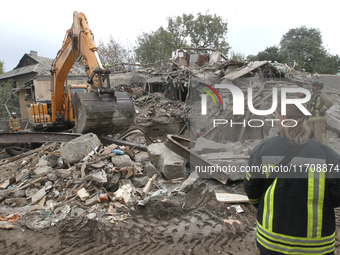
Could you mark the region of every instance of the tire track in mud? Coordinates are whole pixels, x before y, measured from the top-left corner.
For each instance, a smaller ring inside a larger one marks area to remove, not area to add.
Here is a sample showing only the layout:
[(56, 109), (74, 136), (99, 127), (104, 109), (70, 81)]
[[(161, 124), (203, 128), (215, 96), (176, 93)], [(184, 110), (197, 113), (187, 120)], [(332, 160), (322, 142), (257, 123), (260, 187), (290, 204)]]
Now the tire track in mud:
[[(77, 248), (79, 253), (84, 255), (96, 253), (103, 254), (176, 254), (253, 254), (257, 251), (254, 240), (255, 233), (253, 229), (253, 220), (245, 217), (253, 212), (250, 206), (244, 206), (245, 211), (244, 216), (234, 215), (237, 219), (238, 216), (241, 224), (226, 225), (223, 221), (223, 211), (214, 212), (210, 207), (209, 203), (203, 207), (189, 211), (177, 212), (172, 213), (176, 217), (171, 217), (168, 213), (162, 214), (162, 201), (157, 205), (161, 210), (149, 212), (143, 215), (137, 215), (125, 223), (119, 222), (111, 227), (95, 220), (86, 220), (85, 218), (81, 221), (77, 220), (65, 222), (68, 227), (59, 226), (60, 232), (60, 237), (63, 248), (59, 250), (56, 254), (65, 254), (73, 248)], [(177, 204), (173, 209), (171, 210), (178, 210)], [(165, 217), (160, 217), (160, 214), (165, 215)]]
[[(244, 206), (245, 213), (248, 217), (235, 217), (241, 221), (241, 225), (237, 224), (229, 225), (223, 224), (222, 215), (204, 207), (199, 209), (188, 212), (179, 217), (177, 214), (175, 218), (156, 219), (154, 214), (138, 215), (132, 219), (127, 223), (120, 222), (110, 227), (100, 222), (93, 220), (85, 220), (65, 223), (73, 227), (67, 231), (65, 227), (60, 233), (62, 242), (64, 248), (51, 254), (69, 254), (77, 249), (78, 253), (83, 255), (98, 254), (159, 254), (163, 255), (168, 254), (239, 254), (252, 255), (258, 253), (255, 242), (255, 232), (253, 228), (253, 222), (255, 222), (255, 215), (253, 209), (248, 206)], [(339, 254), (339, 233), (337, 236), (337, 248), (335, 254)], [(337, 209), (335, 214), (340, 215), (340, 209)], [(79, 233), (72, 237), (70, 234)], [(337, 221), (337, 226), (339, 229), (339, 221)]]
[[(257, 254), (254, 238), (255, 209), (250, 205), (241, 205), (245, 212), (240, 214), (236, 213), (235, 209), (226, 204), (217, 203), (213, 193), (206, 192), (205, 188), (199, 188), (183, 197), (171, 198), (171, 201), (153, 201), (145, 207), (137, 207), (137, 209), (126, 222), (109, 223), (104, 216), (96, 220), (90, 220), (86, 217), (72, 218), (58, 222), (55, 226), (35, 231), (27, 229), (23, 232), (19, 229), (15, 230), (20, 234), (20, 241), (5, 242), (0, 240), (0, 249), (3, 254), (26, 254), (35, 255), (46, 254), (67, 255), (72, 254), (91, 255), (96, 254), (100, 255), (111, 254), (197, 254)], [(235, 223), (231, 225), (223, 222), (230, 217), (239, 220), (241, 224)], [(15, 232), (8, 232), (13, 234), (13, 241)]]
[[(21, 241), (2, 242), (0, 237), (0, 247), (4, 254), (29, 254), (33, 255), (48, 254), (65, 255), (74, 254), (89, 255), (98, 254), (102, 255), (109, 254), (206, 254), (253, 254), (257, 252), (254, 241), (255, 208), (248, 204), (241, 205), (245, 212), (237, 214), (235, 209), (226, 204), (217, 203), (213, 192), (208, 192), (204, 185), (183, 196), (177, 196), (166, 199), (153, 201), (143, 207), (137, 207), (135, 212), (124, 222), (109, 223), (106, 216), (91, 220), (86, 217), (71, 218), (59, 222), (53, 227), (36, 231), (28, 230), (22, 233)], [(242, 224), (225, 224), (224, 219), (232, 218), (238, 221)], [(36, 244), (36, 239), (42, 240)]]
[[(67, 255), (71, 254), (80, 255), (133, 254), (232, 254), (253, 255), (259, 253), (255, 243), (255, 233), (256, 209), (249, 204), (240, 204), (244, 212), (238, 214), (231, 204), (217, 203), (213, 192), (209, 192), (202, 186), (188, 193), (183, 197), (179, 196), (171, 197), (171, 201), (166, 199), (153, 201), (143, 207), (137, 207), (135, 212), (124, 222), (109, 223), (105, 216), (90, 220), (86, 217), (71, 218), (58, 222), (55, 226), (34, 231), (23, 227), (8, 231), (0, 230), (0, 248), (1, 254), (12, 255), (39, 255), (44, 254)], [(340, 229), (340, 208), (335, 209), (337, 230)], [(336, 250), (335, 254), (339, 254), (340, 248), (340, 236), (339, 230), (336, 237)], [(228, 224), (223, 221), (227, 219), (237, 220), (241, 223)], [(7, 237), (2, 239), (5, 232)]]

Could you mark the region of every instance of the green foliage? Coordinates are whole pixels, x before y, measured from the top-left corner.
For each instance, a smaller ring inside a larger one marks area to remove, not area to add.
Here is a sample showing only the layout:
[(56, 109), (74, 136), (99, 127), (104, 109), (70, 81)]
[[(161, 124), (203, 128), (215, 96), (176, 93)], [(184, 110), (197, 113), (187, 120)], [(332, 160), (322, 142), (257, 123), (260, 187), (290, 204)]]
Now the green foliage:
[[(168, 22), (167, 31), (171, 37), (168, 39), (172, 39), (168, 42), (172, 46), (172, 50), (180, 49), (181, 47), (190, 46), (187, 40), (191, 33), (190, 29), (191, 30), (195, 21), (193, 15), (191, 14), (188, 15), (184, 14), (182, 16), (172, 17), (173, 18), (169, 17), (167, 19)], [(164, 30), (165, 29), (161, 27), (160, 29)]]
[(149, 33), (150, 34), (143, 32), (143, 34), (137, 37), (137, 43), (139, 46), (135, 49), (137, 60), (138, 61), (143, 64), (161, 62), (171, 57), (172, 51), (176, 42), (172, 41), (172, 35), (167, 31), (160, 27), (157, 31)]
[(248, 61), (247, 60), (244, 54), (240, 53), (236, 53), (235, 51), (230, 51), (229, 58), (231, 60), (242, 62)]
[(18, 94), (13, 94), (9, 100), (9, 97), (14, 85), (14, 81), (13, 80), (9, 80), (9, 81), (5, 83), (0, 85), (0, 118), (8, 118), (10, 117), (6, 109), (5, 104), (5, 102), (10, 113), (13, 112), (17, 112), (17, 117), (20, 117), (20, 109), (19, 98)]
[(207, 13), (204, 15), (198, 12), (197, 18), (187, 24), (191, 42), (191, 46), (198, 48), (213, 48), (215, 49), (220, 48), (222, 53), (227, 54), (229, 49), (229, 45), (226, 40), (227, 32), (227, 22), (224, 22), (223, 19), (215, 14), (213, 15)]
[(256, 56), (252, 55), (250, 55), (246, 58), (250, 61), (266, 61), (264, 60), (271, 61), (276, 61), (282, 63), (284, 63), (286, 59), (286, 57), (284, 53), (280, 51), (279, 47), (275, 46), (271, 46), (273, 47), (265, 47), (267, 48), (263, 51), (259, 52)]
[(137, 45), (136, 50), (137, 60), (142, 63), (151, 63), (165, 60), (170, 58), (172, 51), (183, 47), (206, 48), (219, 48), (222, 53), (227, 54), (229, 49), (229, 45), (226, 41), (227, 27), (227, 22), (224, 22), (221, 17), (215, 15), (198, 13), (196, 17), (192, 14), (184, 14), (181, 16), (167, 18), (168, 23), (167, 28), (160, 27), (158, 30), (148, 33), (143, 32), (137, 39)]
[(326, 56), (322, 57), (317, 63), (316, 62), (314, 68), (316, 71), (317, 72), (321, 74), (337, 74), (338, 72), (338, 68), (340, 65), (340, 59), (339, 55), (331, 55), (330, 53), (326, 53)]
[(248, 61), (263, 61), (261, 60), (276, 61), (282, 63), (286, 63), (298, 70), (302, 70), (303, 69), (311, 73), (315, 72), (323, 74), (336, 74), (338, 71), (338, 67), (340, 63), (340, 59), (338, 55), (332, 55), (326, 51), (322, 44), (322, 37), (319, 29), (302, 27), (291, 29), (281, 37), (280, 47), (274, 46), (268, 47), (263, 51), (259, 52), (256, 56), (250, 55), (247, 57)]
[(308, 28), (302, 25), (302, 27), (291, 29), (285, 34), (283, 36), (280, 42), (281, 50), (286, 56), (287, 65), (288, 64), (292, 66), (296, 63), (295, 69), (300, 70), (304, 69), (308, 72), (315, 72), (329, 74), (336, 74), (338, 69), (334, 67), (339, 63), (339, 56), (333, 56), (326, 51), (322, 44), (323, 43), (321, 33), (319, 29), (313, 28)]
[(4, 61), (1, 61), (0, 59), (0, 73), (1, 75), (4, 71), (4, 67), (5, 65)]
[(322, 40), (321, 33), (319, 29), (311, 28), (307, 28), (303, 26), (299, 28), (290, 29), (286, 34), (284, 34), (280, 42), (281, 50), (287, 54), (287, 64), (293, 66), (295, 60), (297, 64), (297, 69), (305, 69), (309, 72), (313, 72), (313, 65), (325, 52), (325, 51), (322, 45)]

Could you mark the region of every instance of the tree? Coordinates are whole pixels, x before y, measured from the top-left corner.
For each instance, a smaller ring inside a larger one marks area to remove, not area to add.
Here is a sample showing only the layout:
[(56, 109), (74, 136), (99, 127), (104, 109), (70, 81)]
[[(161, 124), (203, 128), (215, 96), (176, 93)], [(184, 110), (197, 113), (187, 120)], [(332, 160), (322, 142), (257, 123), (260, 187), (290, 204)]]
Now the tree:
[(331, 55), (330, 53), (326, 52), (326, 57), (320, 59), (320, 61), (315, 64), (315, 69), (318, 73), (325, 74), (337, 74), (339, 69), (340, 63), (340, 59), (339, 55)]
[(299, 70), (304, 69), (308, 72), (324, 72), (328, 69), (330, 71), (329, 67), (328, 58), (330, 57), (326, 50), (321, 43), (323, 43), (321, 33), (319, 29), (313, 28), (308, 28), (302, 25), (302, 27), (291, 29), (285, 34), (283, 36), (280, 42), (281, 50), (287, 57), (287, 63), (292, 66), (296, 63), (296, 67), (295, 68)]
[(194, 23), (194, 18), (193, 14), (189, 14), (189, 15), (184, 14), (181, 16), (173, 17), (169, 17), (167, 18), (168, 24), (167, 29), (166, 31), (170, 34), (171, 38), (171, 41), (169, 41), (170, 45), (171, 45), (173, 50), (180, 49), (180, 48), (185, 46), (189, 46), (188, 42), (187, 40), (190, 35), (191, 31), (190, 30), (192, 27)]
[[(20, 107), (18, 94), (15, 94), (11, 95), (11, 91), (12, 91), (14, 84), (14, 82), (11, 78), (9, 81), (0, 85), (0, 118), (8, 118), (8, 112), (18, 112), (17, 116), (20, 117)], [(6, 105), (8, 109), (8, 110), (7, 112)], [(12, 97), (9, 99), (10, 95)]]
[(198, 13), (197, 17), (194, 21), (188, 22), (188, 27), (191, 43), (192, 46), (198, 48), (216, 48), (214, 49), (220, 48), (222, 53), (227, 54), (230, 47), (226, 40), (227, 30), (227, 22), (224, 22), (222, 18), (215, 15), (217, 14), (212, 15), (207, 12), (205, 15)]
[(323, 46), (321, 33), (319, 29), (302, 27), (298, 28), (290, 29), (287, 33), (282, 36), (280, 43), (280, 47), (274, 46), (268, 47), (263, 51), (259, 52), (256, 56), (250, 55), (246, 58), (250, 61), (260, 61), (265, 60), (276, 61), (282, 63), (286, 63), (298, 70), (304, 69), (308, 72), (312, 73), (316, 72), (324, 74), (337, 74), (340, 61), (340, 57), (337, 55), (331, 55)]
[(173, 48), (172, 35), (167, 31), (160, 27), (157, 31), (149, 33), (150, 34), (143, 32), (143, 34), (137, 37), (137, 44), (140, 45), (135, 48), (136, 55), (137, 61), (144, 64), (159, 62), (161, 62), (167, 59), (171, 56)]
[(4, 71), (5, 64), (3, 60), (2, 62), (0, 59), (0, 73), (1, 75)]
[(144, 33), (137, 38), (137, 45), (136, 50), (137, 60), (142, 63), (147, 63), (169, 59), (173, 50), (179, 49), (184, 47), (205, 48), (219, 48), (222, 53), (227, 54), (229, 49), (229, 46), (226, 40), (227, 28), (227, 22), (224, 22), (221, 17), (215, 15), (198, 13), (196, 17), (192, 14), (184, 14), (181, 16), (167, 18), (168, 23), (166, 28), (161, 27), (156, 31), (149, 33)]
[(103, 63), (114, 69), (119, 69), (119, 64), (126, 63), (133, 63), (134, 61), (134, 51), (130, 48), (127, 46), (124, 47), (123, 45), (115, 41), (112, 37), (112, 35), (110, 35), (109, 41), (106, 45), (101, 41), (99, 42), (98, 49), (99, 54), (101, 59)]
[(244, 54), (240, 53), (236, 53), (236, 52), (231, 50), (229, 55), (229, 59), (232, 60), (241, 62), (245, 62), (247, 60)]
[(276, 61), (282, 63), (286, 62), (286, 57), (284, 53), (280, 51), (279, 47), (277, 46), (273, 46), (271, 47), (265, 47), (267, 48), (263, 51), (259, 52), (258, 53), (256, 56), (252, 55), (250, 55), (246, 58), (250, 61), (264, 61), (266, 60), (275, 62), (273, 61)]

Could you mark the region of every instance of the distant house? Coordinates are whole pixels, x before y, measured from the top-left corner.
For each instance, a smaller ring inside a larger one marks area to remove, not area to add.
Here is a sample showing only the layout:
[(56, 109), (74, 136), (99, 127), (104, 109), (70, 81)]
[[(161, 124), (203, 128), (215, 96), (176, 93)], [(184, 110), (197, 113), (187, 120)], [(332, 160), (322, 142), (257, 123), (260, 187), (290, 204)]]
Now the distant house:
[[(51, 66), (53, 59), (38, 56), (37, 51), (30, 50), (30, 54), (26, 53), (20, 60), (17, 66), (12, 70), (8, 72), (0, 74), (0, 85), (7, 82), (11, 79), (14, 81), (14, 88), (19, 94), (21, 117), (22, 122), (27, 122), (27, 116), (26, 105), (36, 99), (42, 100), (46, 99), (47, 100), (51, 99), (50, 74)], [(66, 84), (87, 84), (87, 76), (83, 67), (76, 62), (67, 76)]]

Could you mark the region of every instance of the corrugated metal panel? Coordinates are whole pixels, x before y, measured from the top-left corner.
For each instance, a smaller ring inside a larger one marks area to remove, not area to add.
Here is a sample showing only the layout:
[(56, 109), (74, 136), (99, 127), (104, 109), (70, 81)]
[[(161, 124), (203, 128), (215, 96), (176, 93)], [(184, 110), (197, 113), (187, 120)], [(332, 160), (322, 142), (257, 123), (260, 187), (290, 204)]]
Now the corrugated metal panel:
[(253, 61), (255, 62), (251, 62), (247, 65), (238, 69), (227, 74), (222, 78), (225, 78), (231, 80), (233, 80), (239, 78), (248, 73), (256, 69), (257, 68), (262, 66), (268, 63), (268, 61)]

